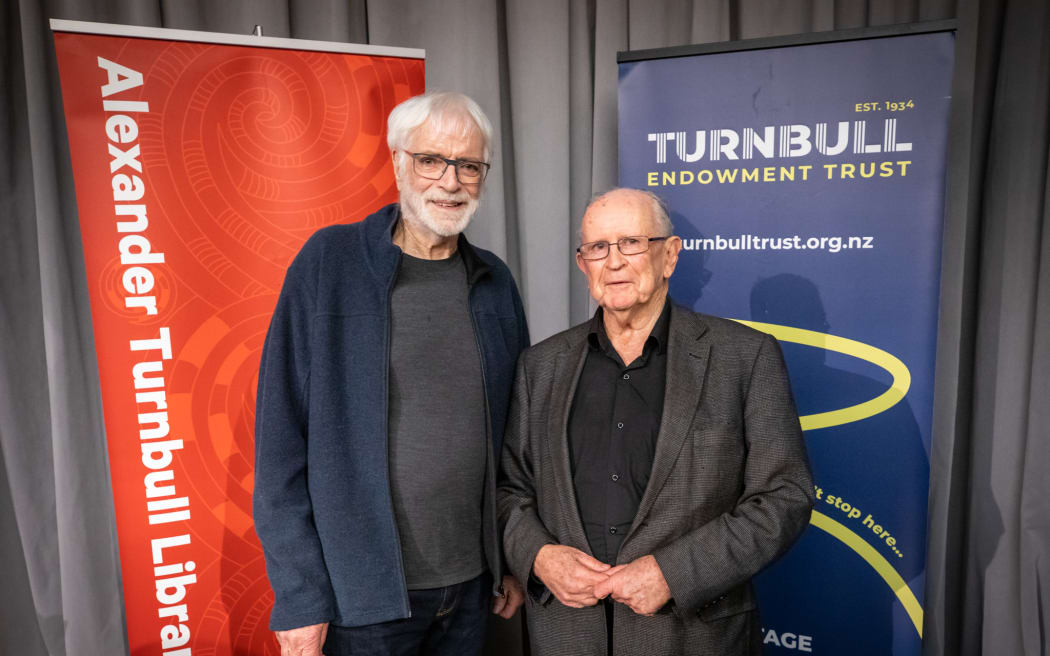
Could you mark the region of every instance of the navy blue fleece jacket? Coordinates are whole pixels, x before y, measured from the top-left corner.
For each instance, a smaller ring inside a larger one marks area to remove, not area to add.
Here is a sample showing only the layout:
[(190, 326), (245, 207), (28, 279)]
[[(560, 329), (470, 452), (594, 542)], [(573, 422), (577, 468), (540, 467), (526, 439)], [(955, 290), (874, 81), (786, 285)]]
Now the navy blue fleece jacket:
[[(255, 437), (255, 481), (253, 513), (275, 599), (270, 629), (283, 630), (328, 621), (343, 626), (358, 626), (408, 617), (409, 609), (388, 475), (388, 384), (390, 300), (402, 252), (391, 240), (400, 207), (391, 204), (359, 223), (322, 228), (309, 239), (290, 266), (266, 338), (259, 375)], [(504, 263), (490, 252), (474, 248), (460, 235), (459, 246), (467, 271), (471, 314), (482, 362), (491, 450), (483, 502), (484, 542), (487, 561), (498, 586), (503, 570), (494, 503), (495, 469), (500, 453), (517, 357), (529, 342), (523, 307), (512, 277)]]

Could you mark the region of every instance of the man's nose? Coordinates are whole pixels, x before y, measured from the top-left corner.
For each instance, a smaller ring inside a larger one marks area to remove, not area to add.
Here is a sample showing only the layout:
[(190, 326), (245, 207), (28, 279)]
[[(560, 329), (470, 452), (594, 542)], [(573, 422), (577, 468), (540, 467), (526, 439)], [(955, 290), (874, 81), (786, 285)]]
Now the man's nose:
[(443, 189), (447, 191), (453, 192), (459, 189), (461, 185), (458, 179), (455, 166), (449, 164), (446, 168), (442, 176), (438, 181), (439, 186)]
[(611, 242), (609, 245), (609, 253), (606, 258), (606, 266), (614, 269), (618, 269), (625, 265), (626, 261), (626, 257), (620, 252), (617, 242)]

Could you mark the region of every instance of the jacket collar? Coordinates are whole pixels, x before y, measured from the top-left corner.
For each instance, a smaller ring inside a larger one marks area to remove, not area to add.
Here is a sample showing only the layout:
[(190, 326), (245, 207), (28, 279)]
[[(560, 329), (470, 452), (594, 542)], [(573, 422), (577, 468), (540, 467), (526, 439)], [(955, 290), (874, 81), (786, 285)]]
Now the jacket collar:
[(475, 248), (470, 244), (464, 234), (460, 233), (458, 237), (457, 250), (461, 253), (467, 274), (468, 286), (472, 286), (476, 282), (482, 277), (490, 272), (491, 268), (489, 264), (484, 261), (477, 252)]
[(649, 480), (630, 530), (625, 538), (624, 545), (630, 539), (647, 516), (669, 475), (685, 443), (702, 395), (709, 359), (711, 345), (709, 340), (702, 339), (708, 328), (700, 316), (675, 305), (672, 309), (669, 333), (664, 408)]
[[(366, 240), (369, 246), (365, 255), (369, 260), (372, 269), (380, 278), (389, 279), (397, 272), (402, 252), (392, 239), (396, 225), (401, 216), (399, 203), (392, 203), (366, 218), (364, 224)], [(458, 236), (457, 247), (463, 260), (467, 275), (468, 285), (472, 285), (483, 276), (492, 270), (462, 233)]]

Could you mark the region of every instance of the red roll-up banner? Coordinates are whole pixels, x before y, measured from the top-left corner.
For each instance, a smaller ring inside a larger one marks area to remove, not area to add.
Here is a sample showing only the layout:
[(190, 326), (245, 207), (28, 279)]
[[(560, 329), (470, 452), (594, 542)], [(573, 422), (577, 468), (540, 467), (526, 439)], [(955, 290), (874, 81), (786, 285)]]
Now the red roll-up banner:
[(130, 654), (168, 656), (280, 653), (267, 628), (272, 596), (251, 518), (255, 389), (261, 346), (288, 265), (308, 236), (327, 224), (356, 221), (397, 198), (385, 133), (385, 117), (396, 104), (425, 90), (423, 52), (414, 50), (57, 21), (52, 21), (65, 109), (97, 351), (118, 534)]

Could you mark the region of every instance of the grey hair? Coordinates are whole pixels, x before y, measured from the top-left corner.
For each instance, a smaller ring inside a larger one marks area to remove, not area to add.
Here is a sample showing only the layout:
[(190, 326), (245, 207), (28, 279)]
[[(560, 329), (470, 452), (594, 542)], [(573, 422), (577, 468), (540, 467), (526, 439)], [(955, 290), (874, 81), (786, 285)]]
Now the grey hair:
[(493, 129), (490, 121), (477, 103), (466, 95), (455, 92), (434, 91), (413, 97), (397, 105), (390, 113), (387, 123), (387, 142), (390, 149), (406, 149), (409, 138), (412, 132), (428, 120), (433, 120), (450, 129), (469, 129), (464, 123), (464, 118), (469, 117), (480, 131), (483, 139), (483, 159), (489, 162)]
[[(612, 194), (625, 191), (641, 195), (649, 201), (651, 214), (656, 223), (658, 235), (653, 236), (667, 237), (673, 235), (673, 227), (665, 201), (653, 192), (639, 189), (624, 187), (616, 187), (594, 195), (589, 202), (585, 210), (584, 215), (595, 205), (604, 201)], [(582, 234), (583, 220), (581, 216), (578, 232), (578, 240), (582, 242)]]

